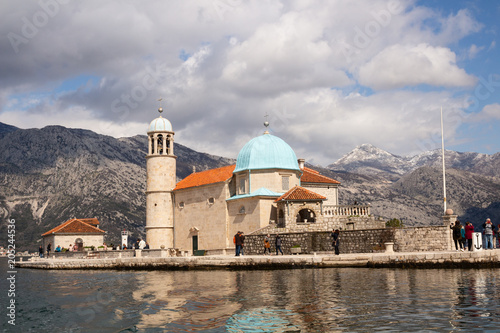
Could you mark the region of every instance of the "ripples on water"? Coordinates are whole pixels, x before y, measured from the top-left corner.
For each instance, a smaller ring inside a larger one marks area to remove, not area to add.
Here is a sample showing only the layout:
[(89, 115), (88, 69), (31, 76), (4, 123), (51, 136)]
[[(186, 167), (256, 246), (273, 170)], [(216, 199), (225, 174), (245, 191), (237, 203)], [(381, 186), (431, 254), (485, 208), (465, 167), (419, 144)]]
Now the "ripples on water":
[[(180, 271), (63, 271), (19, 270), (17, 276), (17, 323), (15, 331), (10, 325), (2, 324), (5, 332), (174, 332), (193, 331), (216, 332), (301, 332), (382, 331), (386, 332), (435, 331), (499, 331), (500, 289), (497, 282), (498, 269), (465, 270), (416, 270), (344, 268), (340, 269), (318, 269), (262, 271)], [(2, 298), (6, 289), (2, 280)]]

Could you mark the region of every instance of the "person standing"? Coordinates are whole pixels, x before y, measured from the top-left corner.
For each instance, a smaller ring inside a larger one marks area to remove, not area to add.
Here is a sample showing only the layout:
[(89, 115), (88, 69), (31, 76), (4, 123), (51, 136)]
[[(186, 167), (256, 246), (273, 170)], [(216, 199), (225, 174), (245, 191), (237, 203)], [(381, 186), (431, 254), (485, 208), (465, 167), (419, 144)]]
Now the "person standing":
[(243, 256), (244, 254), (244, 243), (245, 237), (244, 232), (240, 232), (241, 246), (240, 251), (240, 255)]
[(333, 246), (335, 251), (335, 255), (339, 255), (340, 254), (339, 249), (339, 233), (340, 233), (338, 229), (336, 229), (336, 230), (332, 232), (331, 236), (333, 239), (332, 246)]
[[(455, 221), (455, 224), (450, 226), (450, 229), (452, 229), (452, 235), (454, 242), (456, 250), (456, 251), (460, 251), (461, 247), (461, 225), (459, 220)], [(459, 248), (460, 246), (460, 250)]]
[(465, 231), (465, 236), (467, 243), (468, 251), (471, 251), (472, 249), (472, 238), (474, 230), (474, 227), (470, 221), (468, 221), (466, 222)]
[(46, 250), (47, 248), (47, 258), (49, 258), (49, 256), (51, 249), (51, 243), (48, 244)]
[(486, 222), (483, 225), (484, 232), (485, 238), (485, 244), (484, 248), (487, 249), (493, 249), (493, 234), (494, 226), (491, 222), (490, 218), (487, 218)]
[(270, 244), (270, 236), (268, 233), (267, 235), (264, 239), (264, 255), (266, 255), (268, 251), (270, 256), (271, 255)]
[(465, 240), (466, 242), (465, 233), (465, 229), (463, 225), (461, 225), (461, 231), (460, 229), (461, 233), (460, 244), (461, 251), (465, 251)]
[(240, 256), (240, 254), (242, 246), (241, 232), (239, 230), (235, 235), (233, 239), (234, 245), (235, 243), (235, 256)]
[(145, 248), (146, 244), (146, 243), (143, 239), (139, 239), (139, 243), (138, 244), (140, 250), (141, 248), (141, 250)]
[(276, 251), (276, 255), (278, 255), (278, 251), (283, 255), (284, 255), (282, 250), (281, 248), (282, 242), (281, 237), (277, 233), (275, 240)]
[(42, 258), (44, 257), (44, 251), (42, 246), (40, 244), (39, 249), (39, 257)]

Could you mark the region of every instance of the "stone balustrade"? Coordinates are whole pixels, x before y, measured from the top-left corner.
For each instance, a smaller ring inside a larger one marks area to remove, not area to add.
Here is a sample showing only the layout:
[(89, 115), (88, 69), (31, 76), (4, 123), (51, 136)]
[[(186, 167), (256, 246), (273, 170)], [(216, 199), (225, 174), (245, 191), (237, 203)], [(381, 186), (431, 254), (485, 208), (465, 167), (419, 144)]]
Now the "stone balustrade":
[(370, 209), (370, 205), (323, 205), (323, 215), (327, 217), (344, 216), (371, 216)]

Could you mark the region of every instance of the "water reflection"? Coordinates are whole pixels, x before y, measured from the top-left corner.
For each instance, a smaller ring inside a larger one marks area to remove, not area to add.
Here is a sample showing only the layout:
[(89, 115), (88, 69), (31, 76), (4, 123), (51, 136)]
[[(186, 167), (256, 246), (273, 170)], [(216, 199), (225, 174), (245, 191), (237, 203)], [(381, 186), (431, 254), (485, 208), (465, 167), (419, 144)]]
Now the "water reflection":
[(255, 331), (276, 332), (405, 331), (496, 330), (500, 313), (499, 292), (496, 281), (499, 270), (413, 270), (344, 268), (340, 269), (278, 270), (274, 271), (178, 271), (125, 272), (119, 271), (42, 271), (22, 270), (20, 274), (18, 303), (20, 311), (19, 330), (26, 332), (90, 332), (174, 332), (193, 331), (216, 332), (250, 332)]

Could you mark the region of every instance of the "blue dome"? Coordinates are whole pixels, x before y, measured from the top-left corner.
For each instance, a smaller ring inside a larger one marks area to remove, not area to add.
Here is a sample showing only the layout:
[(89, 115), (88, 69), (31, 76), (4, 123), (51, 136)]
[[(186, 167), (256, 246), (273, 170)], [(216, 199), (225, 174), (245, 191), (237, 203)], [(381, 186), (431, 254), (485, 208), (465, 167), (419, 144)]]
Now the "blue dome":
[(172, 127), (170, 121), (160, 116), (152, 121), (149, 126), (148, 131), (148, 132), (159, 131), (164, 131), (173, 132)]
[(234, 172), (258, 169), (287, 169), (300, 171), (296, 155), (290, 146), (286, 142), (279, 138), (270, 134), (264, 134), (249, 141), (241, 150), (237, 158), (236, 166)]

